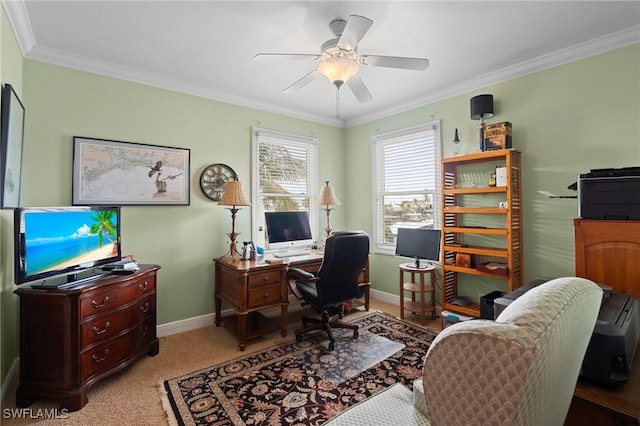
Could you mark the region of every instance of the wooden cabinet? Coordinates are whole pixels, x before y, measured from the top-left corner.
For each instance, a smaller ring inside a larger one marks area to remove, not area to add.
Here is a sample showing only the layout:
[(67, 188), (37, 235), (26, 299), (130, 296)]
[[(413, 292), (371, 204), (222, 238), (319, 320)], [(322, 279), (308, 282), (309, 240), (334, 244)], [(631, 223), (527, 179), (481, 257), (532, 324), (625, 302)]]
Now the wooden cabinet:
[(154, 265), (141, 265), (140, 271), (126, 275), (107, 275), (87, 283), (63, 289), (48, 289), (25, 287), (18, 288), (15, 292), (20, 297), (20, 382), (16, 392), (17, 407), (28, 407), (37, 396), (59, 400), (62, 407), (74, 412), (87, 404), (87, 392), (102, 380), (118, 372), (145, 355), (156, 355), (159, 351), (159, 343), (156, 334), (156, 272), (161, 267)]
[[(279, 330), (284, 338), (287, 333), (288, 289), (286, 276), (289, 267), (296, 267), (312, 273), (317, 272), (322, 262), (323, 257), (322, 253), (313, 253), (307, 256), (295, 257), (286, 262), (271, 264), (254, 260), (245, 260), (233, 259), (228, 256), (214, 259), (215, 265), (215, 288), (214, 292), (215, 314), (215, 326), (225, 325), (238, 335), (239, 349), (245, 350), (248, 340)], [(364, 304), (367, 311), (369, 308), (369, 265), (368, 260), (360, 277), (360, 281), (363, 288)], [(267, 318), (259, 311), (280, 307), (280, 318)], [(221, 317), (223, 300), (233, 308), (235, 315)]]
[(587, 278), (597, 283), (611, 286), (615, 291), (627, 293), (640, 298), (640, 221), (604, 220), (574, 219), (575, 243), (575, 268), (576, 276)]
[[(442, 308), (475, 317), (480, 315), (480, 303), (474, 302), (467, 306), (452, 305), (454, 297), (458, 296), (459, 280), (462, 275), (490, 277), (496, 281), (496, 290), (512, 291), (521, 286), (523, 273), (522, 234), (521, 162), (519, 151), (512, 149), (504, 149), (448, 158), (442, 160), (442, 266)], [(496, 167), (506, 167), (505, 182), (499, 182), (499, 186), (490, 186), (491, 174), (496, 172)], [(506, 267), (488, 271), (477, 269), (487, 262), (505, 265)], [(474, 300), (476, 293), (466, 295)]]

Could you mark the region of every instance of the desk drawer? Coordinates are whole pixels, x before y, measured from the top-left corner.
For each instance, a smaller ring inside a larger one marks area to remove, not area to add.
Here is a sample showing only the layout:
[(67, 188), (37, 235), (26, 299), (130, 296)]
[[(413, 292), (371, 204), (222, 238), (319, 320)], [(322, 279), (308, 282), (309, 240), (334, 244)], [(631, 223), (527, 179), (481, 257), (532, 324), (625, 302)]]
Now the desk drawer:
[(272, 271), (270, 272), (266, 272), (254, 274), (249, 275), (248, 280), (248, 284), (250, 288), (252, 287), (269, 285), (274, 284), (281, 284), (281, 271)]
[(282, 287), (279, 281), (275, 284), (262, 286), (253, 288), (248, 295), (248, 308), (254, 308), (262, 306), (271, 305), (276, 304), (280, 302), (281, 294)]

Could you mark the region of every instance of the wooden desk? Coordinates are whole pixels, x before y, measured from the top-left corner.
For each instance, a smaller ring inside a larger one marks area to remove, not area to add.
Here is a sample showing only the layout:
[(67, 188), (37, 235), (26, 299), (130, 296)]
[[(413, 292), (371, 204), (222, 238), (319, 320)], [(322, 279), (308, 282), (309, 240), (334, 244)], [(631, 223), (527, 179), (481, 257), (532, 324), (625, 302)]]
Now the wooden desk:
[[(233, 260), (228, 256), (214, 259), (215, 267), (215, 289), (214, 294), (216, 327), (222, 324), (221, 309), (222, 300), (232, 307), (236, 315), (232, 317), (225, 317), (224, 321), (233, 331), (237, 332), (240, 350), (244, 350), (248, 340), (260, 336), (279, 330), (283, 337), (287, 335), (287, 320), (288, 298), (287, 272), (290, 267), (296, 267), (314, 273), (318, 270), (323, 258), (322, 253), (314, 253), (307, 256), (290, 258), (288, 262), (272, 264), (257, 261)], [(369, 265), (367, 261), (360, 280), (365, 289), (365, 309), (369, 310)], [(272, 308), (280, 306), (281, 313), (279, 321), (270, 320), (259, 312), (265, 309)]]
[(565, 424), (570, 425), (585, 425), (589, 424), (601, 426), (616, 425), (640, 425), (640, 346), (637, 350), (629, 379), (624, 385), (617, 387), (607, 387), (591, 383), (582, 379), (578, 380), (574, 395)]

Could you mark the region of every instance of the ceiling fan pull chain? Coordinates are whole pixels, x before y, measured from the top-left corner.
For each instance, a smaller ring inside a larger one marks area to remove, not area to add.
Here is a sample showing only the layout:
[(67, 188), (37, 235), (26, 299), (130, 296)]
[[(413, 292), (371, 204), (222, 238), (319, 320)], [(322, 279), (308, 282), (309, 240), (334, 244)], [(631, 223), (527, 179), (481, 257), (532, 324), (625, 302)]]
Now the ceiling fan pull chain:
[(338, 85), (336, 85), (336, 118), (340, 118), (340, 101), (339, 90), (340, 86)]

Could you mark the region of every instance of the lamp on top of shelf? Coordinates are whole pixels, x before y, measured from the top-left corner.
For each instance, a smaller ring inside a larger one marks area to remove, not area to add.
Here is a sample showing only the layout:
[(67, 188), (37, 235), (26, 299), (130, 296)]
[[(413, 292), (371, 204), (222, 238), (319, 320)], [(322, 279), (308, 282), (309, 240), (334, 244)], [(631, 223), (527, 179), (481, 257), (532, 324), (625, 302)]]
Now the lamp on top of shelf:
[(325, 186), (322, 187), (320, 192), (318, 204), (324, 208), (326, 212), (326, 220), (325, 237), (328, 238), (331, 232), (330, 223), (330, 213), (332, 206), (341, 205), (340, 201), (337, 198), (332, 187), (329, 185), (329, 181), (325, 181)]
[(226, 209), (231, 210), (232, 220), (232, 231), (226, 234), (230, 237), (229, 250), (225, 255), (230, 253), (233, 260), (235, 260), (237, 254), (239, 254), (236, 247), (236, 239), (239, 234), (235, 232), (235, 220), (237, 212), (240, 210), (237, 206), (249, 206), (251, 205), (244, 194), (241, 182), (237, 180), (227, 181), (224, 193), (221, 199), (219, 200), (218, 205), (229, 206), (232, 206)]
[(470, 99), (470, 118), (474, 120), (480, 120), (479, 131), (479, 145), (481, 151), (485, 151), (484, 138), (484, 130), (485, 126), (484, 119), (489, 118), (494, 116), (494, 112), (493, 95), (489, 94), (481, 94)]

